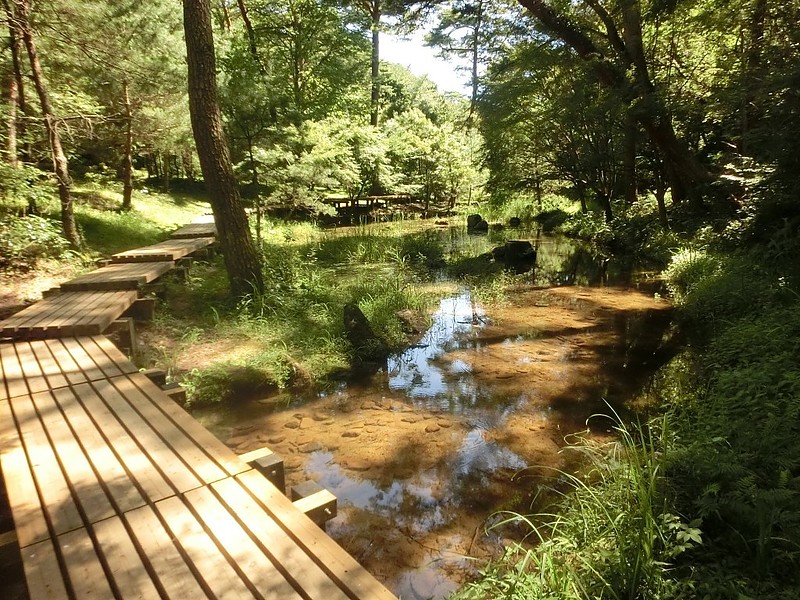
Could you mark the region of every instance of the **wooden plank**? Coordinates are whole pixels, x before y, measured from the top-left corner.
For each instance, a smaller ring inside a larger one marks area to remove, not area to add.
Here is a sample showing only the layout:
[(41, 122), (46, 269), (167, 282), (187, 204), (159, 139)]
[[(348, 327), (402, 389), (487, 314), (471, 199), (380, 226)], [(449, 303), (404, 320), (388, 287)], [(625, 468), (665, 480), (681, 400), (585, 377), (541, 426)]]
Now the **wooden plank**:
[(144, 506), (133, 511), (125, 513), (123, 516), (137, 543), (168, 598), (181, 599), (205, 598), (206, 594), (175, 545), (171, 537), (157, 517), (152, 507)]
[(53, 532), (58, 534), (82, 527), (83, 521), (77, 509), (67, 481), (60, 468), (53, 449), (36, 412), (31, 398), (27, 396), (19, 396), (9, 401), (22, 437), (24, 449), (29, 461), (40, 497)]
[(292, 505), (291, 501), (287, 498), (262, 476), (254, 471), (249, 471), (235, 477), (248, 491), (253, 499), (262, 507), (290, 538), (317, 562), (318, 566), (338, 582), (344, 592), (354, 598), (362, 598), (396, 600), (395, 596), (391, 593), (305, 515)]
[(118, 517), (113, 517), (93, 524), (92, 528), (112, 580), (121, 597), (126, 599), (147, 600), (156, 600), (161, 598), (161, 594), (152, 580), (132, 539), (122, 520)]
[(116, 319), (136, 301), (138, 293), (134, 290), (125, 290), (109, 292), (96, 292), (90, 305), (85, 306), (81, 315), (74, 315), (70, 324), (74, 335), (94, 335), (102, 333)]
[(60, 568), (56, 552), (52, 540), (48, 539), (21, 549), (21, 556), (30, 600), (61, 600), (68, 597), (68, 595)]
[(68, 347), (64, 345), (64, 341), (56, 339), (42, 341), (46, 346), (53, 356), (60, 371), (67, 380), (69, 385), (76, 385), (88, 381), (86, 374), (84, 373), (70, 352)]
[[(136, 486), (147, 499), (154, 502), (172, 495), (176, 492), (154, 464), (149, 455), (145, 453), (137, 443), (132, 434), (122, 426), (117, 416), (101, 399), (97, 392), (86, 383), (74, 388), (75, 396), (79, 398), (85, 410), (97, 426), (107, 444), (111, 447), (114, 455), (124, 467), (132, 485)], [(121, 508), (125, 503), (120, 498), (119, 490), (109, 483), (109, 489)]]
[(38, 319), (40, 315), (45, 314), (52, 309), (53, 304), (40, 301), (20, 311), (9, 317), (1, 323), (0, 334), (5, 335), (13, 335), (18, 327), (23, 326), (27, 323)]
[(61, 284), (61, 289), (67, 291), (108, 290), (135, 290), (141, 285), (149, 283), (174, 268), (174, 261), (158, 261), (156, 262), (134, 263), (115, 263), (80, 276)]
[(130, 307), (136, 299), (138, 293), (134, 290), (124, 290), (105, 292), (68, 292), (45, 299), (20, 312), (3, 322), (3, 335), (17, 339), (59, 337), (83, 333), (90, 334), (100, 333), (114, 320)]
[(67, 350), (77, 366), (83, 373), (87, 381), (92, 381), (104, 378), (106, 376), (96, 363), (94, 359), (88, 354), (75, 337), (66, 337), (61, 340), (64, 346)]
[(172, 538), (180, 547), (182, 552), (187, 556), (193, 567), (196, 577), (201, 578), (213, 597), (223, 600), (249, 599), (262, 597), (247, 587), (247, 586), (194, 516), (178, 497), (172, 497), (156, 503), (156, 510), (170, 532)]
[[(234, 475), (245, 471), (251, 468), (231, 450), (183, 409), (171, 400), (165, 401), (166, 394), (144, 375), (137, 373), (131, 375), (130, 379), (153, 403), (176, 427), (184, 432), (189, 437), (222, 469), (229, 475)], [(215, 476), (206, 478), (208, 482), (220, 478)]]
[(21, 549), (49, 538), (49, 532), (32, 473), (8, 401), (3, 399), (0, 403), (0, 462), (19, 544)]
[(72, 292), (59, 295), (62, 300), (62, 307), (55, 319), (48, 323), (45, 329), (45, 334), (49, 337), (62, 337), (75, 335), (77, 331), (76, 324), (87, 315), (101, 298), (98, 292)]
[[(87, 385), (76, 389), (62, 388), (53, 391), (54, 397), (64, 415), (69, 426), (86, 456), (91, 463), (102, 484), (97, 486), (99, 490), (104, 490), (118, 513), (138, 508), (146, 503), (144, 496), (140, 493), (135, 481), (130, 477), (121, 460), (115, 455), (111, 446), (103, 437), (99, 427), (104, 423), (107, 414), (100, 411), (93, 415), (99, 424), (92, 420), (81, 402), (81, 396), (91, 403), (90, 397), (95, 392)], [(124, 445), (124, 441), (117, 439), (117, 446)], [(141, 477), (144, 470), (136, 474)]]
[(77, 599), (97, 598), (102, 599), (118, 597), (114, 594), (93, 543), (86, 529), (82, 528), (58, 536), (57, 541), (60, 553), (66, 568), (69, 580), (74, 594)]
[(42, 340), (40, 341), (34, 341), (30, 342), (30, 346), (40, 365), (45, 378), (47, 379), (48, 389), (56, 389), (68, 385), (68, 380), (51, 351), (46, 341)]
[(17, 328), (20, 334), (26, 332), (29, 337), (61, 337), (74, 334), (71, 327), (76, 315), (81, 315), (93, 300), (93, 294), (88, 292), (77, 292), (73, 293), (67, 293), (43, 300), (40, 304), (51, 303), (51, 311), (38, 317), (35, 321), (25, 324), (24, 328)]
[(27, 342), (15, 343), (16, 351), (29, 392), (33, 394), (49, 389), (49, 385), (47, 381), (36, 357), (31, 348), (30, 343)]
[[(187, 465), (180, 454), (176, 454), (176, 448), (183, 452), (184, 446), (191, 444), (186, 440), (173, 439), (174, 429), (162, 438), (158, 429), (161, 424), (148, 422), (134, 409), (126, 395), (128, 391), (123, 385), (121, 391), (108, 380), (100, 380), (92, 384), (99, 396), (137, 444), (175, 491), (184, 492), (199, 486), (201, 482), (195, 474)], [(114, 379), (115, 383), (127, 379), (123, 377)]]
[[(91, 337), (94, 344), (98, 346), (121, 373), (125, 374), (138, 373), (139, 369), (105, 336), (101, 335)], [(108, 372), (107, 376), (112, 377)]]
[[(237, 566), (252, 587), (265, 597), (278, 599), (301, 598), (294, 586), (301, 586), (297, 581), (287, 577), (286, 573), (278, 570), (268, 554), (264, 553), (264, 547), (257, 544), (239, 524), (206, 486), (187, 493), (185, 498), (204, 526), (211, 534), (217, 543)], [(281, 539), (271, 538), (268, 544), (279, 544)]]
[(23, 371), (16, 350), (16, 344), (7, 342), (0, 343), (0, 364), (2, 364), (4, 385), (0, 390), (4, 399), (10, 398), (28, 393), (28, 389), (25, 380)]
[(258, 504), (236, 480), (228, 478), (212, 485), (214, 490), (228, 507), (239, 516), (250, 535), (256, 542), (260, 548), (285, 574), (307, 597), (334, 600), (338, 598), (345, 599), (349, 597), (329, 575), (314, 562), (307, 549), (298, 546)]
[[(120, 366), (121, 363), (130, 363), (127, 358), (118, 351), (114, 354), (113, 358), (106, 352), (106, 348), (100, 346), (98, 342), (99, 338), (108, 339), (98, 335), (99, 336), (84, 336), (76, 338), (77, 341), (86, 353), (94, 362), (95, 367), (102, 371), (105, 378), (109, 378), (119, 376), (124, 373)], [(130, 372), (127, 366), (125, 371)], [(109, 340), (108, 344), (113, 346)]]
[[(152, 390), (149, 396), (145, 394), (127, 377), (118, 377), (110, 380), (114, 386), (125, 399), (141, 416), (142, 421), (148, 425), (174, 456), (165, 456), (169, 464), (160, 463), (165, 472), (169, 473), (170, 479), (174, 478), (178, 490), (182, 492), (197, 486), (197, 479), (208, 483), (224, 478), (227, 474), (214, 462), (209, 457), (205, 450), (193, 439), (171, 421), (151, 401), (171, 402), (162, 391), (157, 388), (145, 377), (147, 384)], [(189, 468), (197, 478), (193, 480), (187, 480), (183, 471), (185, 467)], [(147, 448), (157, 449), (156, 444)]]
[(54, 449), (59, 464), (67, 480), (74, 499), (76, 500), (89, 523), (111, 517), (115, 512), (88, 459), (61, 411), (51, 391), (32, 395), (32, 400)]
[(217, 236), (217, 231), (216, 226), (213, 221), (212, 222), (202, 223), (194, 223), (183, 226), (173, 232), (170, 237), (174, 239), (187, 238)]

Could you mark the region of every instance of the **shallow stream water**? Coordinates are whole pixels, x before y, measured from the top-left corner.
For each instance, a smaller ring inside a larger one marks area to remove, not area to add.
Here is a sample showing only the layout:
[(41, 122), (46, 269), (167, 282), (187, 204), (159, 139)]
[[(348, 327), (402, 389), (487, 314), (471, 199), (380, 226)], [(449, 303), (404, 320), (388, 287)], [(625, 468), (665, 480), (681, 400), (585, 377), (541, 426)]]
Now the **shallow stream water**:
[[(459, 586), (520, 531), (507, 527), (488, 530), (503, 509), (525, 512), (542, 508), (546, 491), (558, 483), (558, 470), (571, 467), (568, 453), (561, 451), (571, 433), (586, 429), (587, 418), (621, 404), (639, 390), (661, 360), (670, 309), (641, 274), (617, 266), (561, 239), (537, 237), (537, 267), (502, 303), (484, 307), (465, 289), (441, 301), (429, 328), (414, 346), (388, 360), (384, 369), (362, 380), (344, 383), (332, 390), (304, 395), (285, 394), (241, 404), (232, 408), (195, 411), (196, 417), (239, 453), (267, 445), (285, 458), (289, 486), (311, 478), (337, 495), (340, 514), (327, 525), (327, 531), (371, 572), (404, 599), (442, 598)], [(446, 232), (453, 239), (452, 252), (462, 252), (464, 244), (493, 244), (492, 238), (478, 242)], [(609, 420), (593, 419), (592, 435), (608, 436)]]

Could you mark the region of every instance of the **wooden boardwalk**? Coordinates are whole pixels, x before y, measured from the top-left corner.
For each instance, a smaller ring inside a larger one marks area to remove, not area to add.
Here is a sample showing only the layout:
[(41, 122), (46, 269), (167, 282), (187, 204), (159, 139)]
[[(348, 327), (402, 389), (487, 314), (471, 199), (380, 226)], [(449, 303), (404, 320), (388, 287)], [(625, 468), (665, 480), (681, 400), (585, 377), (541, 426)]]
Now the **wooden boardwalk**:
[(275, 487), (194, 420), (133, 366), (103, 335), (55, 340), (0, 344), (4, 389), (0, 401), (0, 456), (31, 598), (229, 598), (390, 598), (394, 597)]
[(26, 339), (51, 338), (102, 333), (111, 323), (122, 315), (137, 299), (137, 291), (92, 291), (90, 292), (71, 292), (54, 295), (24, 309), (0, 323), (0, 338)]
[(79, 277), (63, 285), (64, 292), (44, 299), (0, 324), (0, 420), (0, 461), (30, 599), (134, 598), (217, 598), (392, 599), (392, 595), (306, 515), (323, 507), (307, 500), (293, 503), (276, 486), (194, 420), (100, 333), (138, 298), (136, 289), (174, 267), (174, 260), (211, 244), (214, 238), (179, 238), (114, 256), (123, 261)]
[(145, 284), (150, 283), (162, 275), (175, 268), (175, 261), (137, 262), (112, 264), (79, 276), (60, 285), (61, 289), (65, 291), (113, 290), (134, 290)]
[(215, 223), (212, 221), (210, 222), (197, 222), (182, 226), (171, 234), (170, 237), (174, 239), (188, 238), (207, 237), (216, 236), (217, 232)]
[(212, 245), (215, 240), (212, 236), (195, 238), (170, 239), (150, 246), (122, 252), (112, 255), (112, 262), (118, 263), (129, 262), (174, 261)]

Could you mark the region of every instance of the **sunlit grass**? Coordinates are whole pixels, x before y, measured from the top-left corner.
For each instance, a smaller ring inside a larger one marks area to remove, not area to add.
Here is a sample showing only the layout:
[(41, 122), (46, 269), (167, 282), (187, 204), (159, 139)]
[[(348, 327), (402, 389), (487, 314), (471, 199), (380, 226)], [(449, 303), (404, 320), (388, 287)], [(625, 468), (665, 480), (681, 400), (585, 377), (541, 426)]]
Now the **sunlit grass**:
[(617, 439), (604, 444), (579, 439), (565, 451), (581, 453), (585, 466), (576, 474), (559, 471), (556, 478), (566, 490), (563, 501), (551, 513), (529, 516), (506, 513), (495, 527), (511, 524), (525, 526), (530, 533), (526, 541), (510, 544), (502, 561), (490, 563), (478, 581), (468, 586), (454, 597), (462, 600), (490, 598), (527, 600), (607, 598), (618, 600), (639, 598), (657, 600), (681, 597), (692, 588), (672, 578), (672, 566), (677, 557), (703, 543), (698, 522), (687, 523), (671, 511), (665, 487), (663, 470), (672, 436), (665, 418), (641, 428), (622, 425), (615, 415)]

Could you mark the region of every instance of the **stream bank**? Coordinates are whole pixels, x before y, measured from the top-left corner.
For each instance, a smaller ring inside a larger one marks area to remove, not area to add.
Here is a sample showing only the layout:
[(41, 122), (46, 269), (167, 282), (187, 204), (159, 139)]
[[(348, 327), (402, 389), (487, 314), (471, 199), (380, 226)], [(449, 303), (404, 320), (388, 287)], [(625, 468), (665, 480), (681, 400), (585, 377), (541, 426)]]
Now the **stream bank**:
[[(235, 405), (194, 410), (196, 418), (239, 453), (267, 445), (285, 458), (289, 485), (313, 478), (339, 498), (339, 516), (328, 524), (329, 533), (376, 576), (403, 598), (443, 598), (472, 574), (482, 559), (496, 556), (510, 531), (484, 532), (497, 510), (536, 511), (537, 492), (552, 486), (558, 469), (570, 468), (560, 450), (571, 433), (585, 429), (588, 416), (607, 411), (606, 401), (618, 408), (640, 388), (661, 361), (670, 321), (670, 306), (647, 286), (542, 286), (533, 278), (510, 291), (505, 302), (482, 306), (465, 290), (441, 301), (427, 333), (414, 347), (389, 359), (385, 368), (371, 377), (343, 383), (330, 390), (303, 394), (279, 394)], [(593, 434), (608, 435), (603, 426)]]

